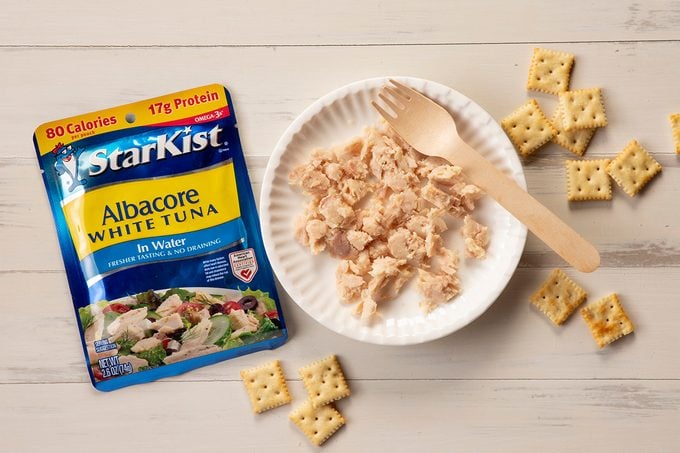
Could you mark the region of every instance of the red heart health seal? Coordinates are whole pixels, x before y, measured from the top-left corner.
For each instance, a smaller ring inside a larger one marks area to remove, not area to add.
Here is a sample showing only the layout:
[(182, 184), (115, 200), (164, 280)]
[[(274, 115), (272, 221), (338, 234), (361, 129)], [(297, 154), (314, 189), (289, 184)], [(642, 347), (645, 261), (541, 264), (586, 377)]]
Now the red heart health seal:
[(253, 249), (251, 248), (235, 251), (229, 254), (229, 259), (231, 266), (233, 275), (238, 279), (246, 283), (250, 283), (255, 276), (258, 270), (258, 263)]

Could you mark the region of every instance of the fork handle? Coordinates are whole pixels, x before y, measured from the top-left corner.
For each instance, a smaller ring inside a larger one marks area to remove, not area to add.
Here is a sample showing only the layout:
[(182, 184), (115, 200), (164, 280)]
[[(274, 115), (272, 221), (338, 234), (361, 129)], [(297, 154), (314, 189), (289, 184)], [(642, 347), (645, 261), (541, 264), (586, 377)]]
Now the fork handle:
[(552, 212), (519, 186), (514, 180), (507, 176), (466, 143), (461, 140), (450, 150), (450, 161), (463, 168), (463, 172), (469, 182), (476, 185), (495, 200), (540, 239), (573, 267), (582, 272), (591, 272), (597, 269), (600, 263), (600, 256), (594, 246), (587, 241)]

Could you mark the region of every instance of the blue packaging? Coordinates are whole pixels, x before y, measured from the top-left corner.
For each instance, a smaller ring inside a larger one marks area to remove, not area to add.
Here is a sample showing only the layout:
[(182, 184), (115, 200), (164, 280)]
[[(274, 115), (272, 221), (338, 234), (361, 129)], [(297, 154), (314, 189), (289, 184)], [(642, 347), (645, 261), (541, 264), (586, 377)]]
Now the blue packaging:
[(46, 123), (35, 129), (34, 143), (55, 222), (90, 377), (96, 389), (106, 391), (178, 374), (241, 355), (282, 345), (288, 336), (271, 269), (263, 247), (259, 221), (239, 137), (229, 90), (220, 85), (209, 85), (140, 102)]

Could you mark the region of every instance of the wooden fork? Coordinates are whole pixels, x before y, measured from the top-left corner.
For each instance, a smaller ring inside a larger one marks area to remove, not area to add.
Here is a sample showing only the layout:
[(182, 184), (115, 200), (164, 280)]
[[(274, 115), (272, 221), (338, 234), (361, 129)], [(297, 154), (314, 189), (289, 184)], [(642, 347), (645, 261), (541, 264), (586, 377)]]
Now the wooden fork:
[(461, 139), (457, 131), (456, 124), (448, 111), (421, 93), (394, 80), (390, 79), (377, 96), (394, 112), (394, 116), (375, 102), (371, 104), (402, 138), (419, 152), (426, 155), (440, 157), (461, 167), (467, 180), (484, 191), (527, 227), (533, 233), (573, 267), (583, 272), (593, 272), (600, 264), (600, 255), (594, 247), (553, 213), (525, 191), (512, 180)]

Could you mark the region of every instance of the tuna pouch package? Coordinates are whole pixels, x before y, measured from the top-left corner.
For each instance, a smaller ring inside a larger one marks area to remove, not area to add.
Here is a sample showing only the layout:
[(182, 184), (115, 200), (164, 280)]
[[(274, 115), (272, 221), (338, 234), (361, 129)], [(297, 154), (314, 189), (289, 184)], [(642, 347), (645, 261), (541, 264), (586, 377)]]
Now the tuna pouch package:
[(35, 129), (34, 142), (56, 227), (91, 380), (97, 389), (105, 391), (174, 375), (251, 352), (278, 347), (286, 341), (287, 333), (270, 266), (264, 251), (257, 212), (236, 125), (233, 105), (228, 91), (222, 85), (212, 85), (44, 124)]

